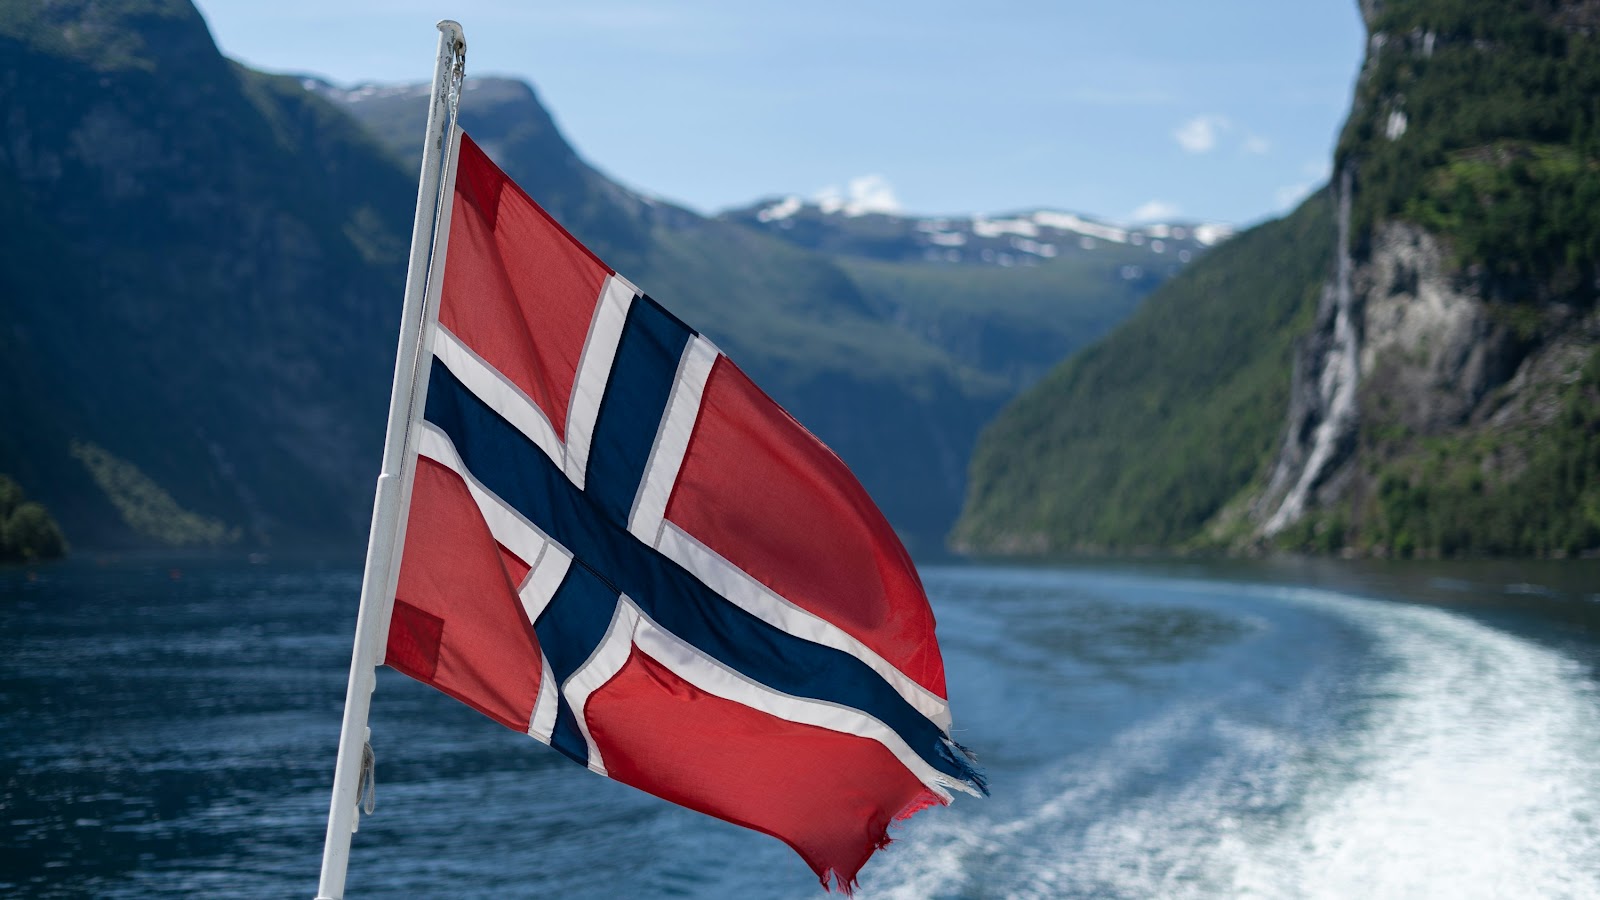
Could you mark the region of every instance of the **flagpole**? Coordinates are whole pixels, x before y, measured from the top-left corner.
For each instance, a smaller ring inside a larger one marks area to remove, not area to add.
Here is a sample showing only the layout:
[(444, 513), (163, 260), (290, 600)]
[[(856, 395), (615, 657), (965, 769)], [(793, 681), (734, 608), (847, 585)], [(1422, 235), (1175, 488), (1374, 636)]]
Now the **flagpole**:
[(426, 321), (436, 317), (440, 272), (433, 271), (443, 259), (444, 235), (448, 230), (449, 206), (441, 204), (449, 151), (454, 141), (454, 125), (465, 55), (464, 33), (457, 22), (444, 20), (437, 23), (440, 34), (428, 116), (395, 369), (381, 469), (376, 490), (326, 835), (317, 900), (343, 900), (352, 834), (359, 823), (358, 806), (370, 731), (367, 725), (376, 667), (382, 663), (415, 462), (410, 439), (427, 373), (425, 356), (432, 330)]

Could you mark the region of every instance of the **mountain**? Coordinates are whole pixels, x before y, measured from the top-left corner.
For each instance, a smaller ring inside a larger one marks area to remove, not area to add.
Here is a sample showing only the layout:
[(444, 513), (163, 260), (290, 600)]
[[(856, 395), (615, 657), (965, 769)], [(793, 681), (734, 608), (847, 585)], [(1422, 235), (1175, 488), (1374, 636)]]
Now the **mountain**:
[(1317, 285), (1333, 255), (1333, 226), (1325, 190), (1311, 198), (1294, 215), (1245, 231), (1157, 290), (1127, 322), (1092, 347), (1080, 352), (1010, 403), (982, 435), (973, 460), (967, 505), (952, 538), (961, 550), (1011, 554), (1124, 551), (1181, 544), (1191, 537), (1260, 470), (1280, 433), (1290, 387), (1290, 362), (1295, 339), (1310, 326)]
[(1169, 283), (1104, 343), (1080, 354), (1008, 406), (978, 442), (966, 508), (953, 536), (958, 545), (985, 552), (1039, 553), (1154, 548), (1314, 551), (1387, 556), (1489, 554), (1566, 556), (1600, 549), (1600, 131), (1600, 13), (1587, 2), (1496, 3), (1484, 0), (1363, 0), (1370, 47), (1336, 157), (1333, 184), (1290, 217), (1250, 230)]
[[(415, 87), (339, 89), (315, 79), (259, 73), (222, 58), (195, 8), (182, 0), (74, 0), (45, 4), (0, 1), (0, 228), (0, 422), (0, 469), (51, 510), (77, 548), (156, 546), (359, 546), (368, 515), (396, 329), (424, 103)], [(1163, 273), (1040, 258), (1040, 266), (962, 266), (850, 256), (803, 246), (732, 217), (706, 217), (623, 187), (582, 161), (527, 85), (501, 79), (468, 79), (461, 117), (481, 145), (585, 242), (680, 315), (700, 326), (851, 465), (914, 549), (934, 550), (959, 508), (970, 447), (980, 427), (1019, 386), (1126, 315)]]
[[(889, 206), (877, 207), (841, 199), (804, 200), (791, 194), (723, 212), (718, 218), (761, 229), (791, 243), (838, 257), (859, 257), (886, 261), (1029, 267), (1060, 258), (1112, 256), (1108, 263), (1149, 268), (1155, 282), (1176, 273), (1192, 257), (1232, 235), (1232, 227), (1215, 223), (1157, 223), (1129, 226), (1062, 211), (1044, 209), (997, 216), (909, 216)], [(1128, 280), (1147, 278), (1146, 274), (1129, 274)]]
[(359, 126), (292, 80), (246, 70), (220, 56), (195, 8), (177, 0), (2, 4), (0, 12), (0, 229), (0, 468), (56, 514), (70, 541), (80, 547), (351, 540), (363, 530), (380, 442), (385, 395), (395, 330), (415, 185)]
[[(501, 78), (468, 78), (460, 114), (463, 126), (503, 168), (599, 255), (688, 321), (703, 329), (782, 403), (847, 461), (915, 550), (937, 550), (960, 505), (967, 459), (978, 430), (1006, 399), (1072, 350), (1102, 334), (1131, 312), (1151, 289), (1229, 233), (1224, 226), (1153, 226), (1133, 231), (1058, 212), (997, 219), (922, 219), (832, 211), (785, 200), (708, 217), (623, 187), (578, 158), (528, 84)], [(401, 159), (413, 156), (425, 109), (426, 86), (336, 86), (308, 76), (305, 88), (344, 109)], [(910, 252), (896, 256), (883, 251), (892, 232)], [(931, 243), (945, 246), (937, 260), (922, 252)], [(796, 239), (825, 232), (836, 234), (832, 240)], [(880, 237), (851, 240), (869, 230)]]
[(1064, 357), (1125, 319), (1151, 291), (1233, 232), (1229, 226), (1213, 223), (1174, 223), (1125, 226), (1069, 212), (1037, 210), (998, 216), (914, 217), (838, 197), (809, 202), (791, 195), (724, 212), (719, 216), (827, 255), (849, 274), (883, 316), (981, 370), (1005, 378), (1016, 390), (1030, 385)]

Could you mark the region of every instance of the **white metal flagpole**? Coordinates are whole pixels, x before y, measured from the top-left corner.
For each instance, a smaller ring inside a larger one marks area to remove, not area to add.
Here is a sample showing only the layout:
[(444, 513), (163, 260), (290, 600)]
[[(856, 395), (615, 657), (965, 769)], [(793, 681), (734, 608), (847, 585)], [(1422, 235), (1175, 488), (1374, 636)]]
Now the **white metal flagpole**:
[(450, 210), (449, 198), (444, 197), (458, 133), (454, 126), (465, 56), (464, 36), (460, 24), (446, 19), (437, 24), (440, 34), (428, 117), (396, 363), (381, 470), (377, 484), (328, 821), (317, 900), (343, 900), (352, 834), (358, 823), (360, 785), (370, 763), (368, 716), (377, 665), (382, 663), (416, 458), (410, 440), (426, 386), (428, 352), (437, 303)]

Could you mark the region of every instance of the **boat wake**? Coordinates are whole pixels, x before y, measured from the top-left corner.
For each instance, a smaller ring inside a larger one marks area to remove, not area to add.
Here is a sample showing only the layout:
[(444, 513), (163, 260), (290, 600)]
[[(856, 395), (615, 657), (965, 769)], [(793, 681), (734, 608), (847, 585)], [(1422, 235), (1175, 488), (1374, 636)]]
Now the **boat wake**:
[[(863, 895), (882, 898), (961, 897), (1600, 897), (1600, 702), (1582, 665), (1554, 650), (1446, 610), (1366, 599), (1328, 591), (1239, 586), (1229, 591), (1254, 603), (1288, 605), (1322, 620), (1355, 628), (1364, 638), (1359, 659), (1306, 668), (1293, 684), (1244, 683), (1181, 697), (1099, 747), (1056, 761), (1044, 770), (1000, 774), (995, 804), (971, 804), (909, 825), (905, 841), (879, 859)], [(1304, 640), (1291, 632), (1262, 640)], [(1215, 582), (1194, 590), (1218, 593)]]

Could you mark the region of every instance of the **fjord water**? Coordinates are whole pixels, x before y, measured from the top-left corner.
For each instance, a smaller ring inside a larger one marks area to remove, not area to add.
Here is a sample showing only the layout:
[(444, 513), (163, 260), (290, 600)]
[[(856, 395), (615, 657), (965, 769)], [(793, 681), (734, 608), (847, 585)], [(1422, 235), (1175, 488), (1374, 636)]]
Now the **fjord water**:
[[(918, 815), (862, 873), (863, 897), (1600, 897), (1600, 570), (1589, 563), (1443, 566), (1262, 563), (1051, 568), (929, 567), (923, 573), (939, 617), (959, 738), (979, 752), (995, 795)], [(353, 566), (141, 562), (0, 571), (0, 894), (27, 897), (313, 897), (358, 583)], [(820, 892), (805, 865), (778, 841), (676, 808), (586, 772), (429, 689), (383, 670), (373, 708), (379, 804), (354, 840), (349, 897), (818, 897)]]

